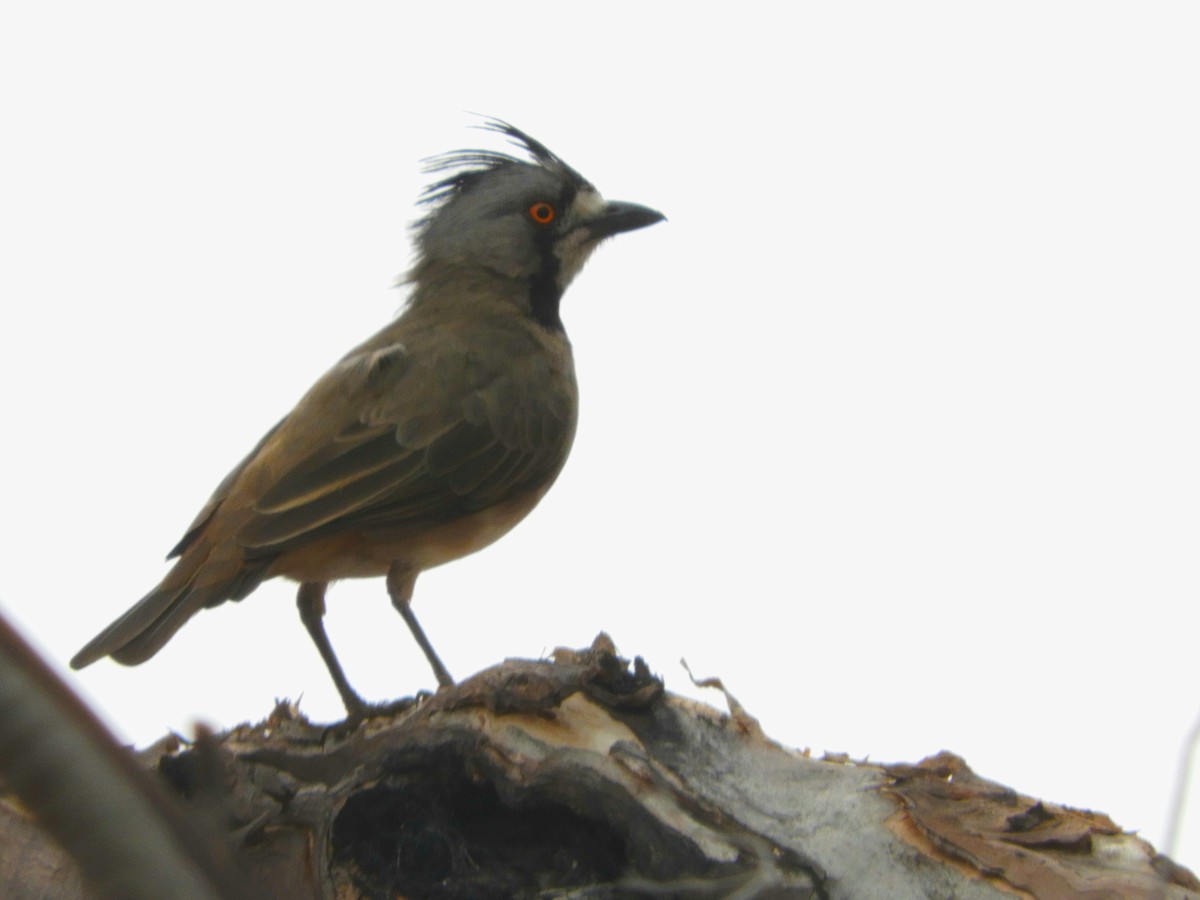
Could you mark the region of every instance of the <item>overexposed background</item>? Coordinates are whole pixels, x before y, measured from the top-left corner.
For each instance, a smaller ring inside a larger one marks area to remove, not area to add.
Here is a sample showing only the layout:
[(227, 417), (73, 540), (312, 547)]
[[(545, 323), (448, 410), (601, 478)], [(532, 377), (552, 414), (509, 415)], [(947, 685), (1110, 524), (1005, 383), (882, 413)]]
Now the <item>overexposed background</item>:
[[(576, 348), (583, 407), (574, 454), (559, 483), (528, 521), (492, 549), (421, 577), (415, 609), (452, 672), (461, 677), (502, 659), (587, 644), (601, 628), (688, 694), (680, 656), (701, 676), (718, 675), (781, 742), (882, 760), (916, 760), (946, 747), (983, 775), (1054, 801), (1100, 809), (1161, 844), (1181, 744), (1200, 705), (1197, 629), (1200, 592), (1200, 7), (1187, 2), (739, 4), (712, 14), (695, 4), (396, 4), (392, 3), (8, 3), (0, 14), (0, 395), (3, 405), (0, 606), (58, 666), (159, 579), (167, 552), (221, 477), (332, 362), (396, 313), (423, 157), (464, 146), (502, 146), (465, 111), (502, 116), (543, 140), (611, 196), (659, 207), (671, 221), (605, 245), (565, 298), (564, 318)], [(316, 720), (339, 717), (339, 700), (294, 611), (292, 586), (271, 582), (245, 602), (198, 615), (155, 660), (132, 670), (104, 662), (69, 678), (124, 738), (142, 743), (201, 719), (218, 727), (265, 716), (276, 697), (297, 697)], [(330, 633), (354, 684), (370, 699), (397, 697), (433, 685), (427, 666), (377, 581), (339, 584), (330, 592)], [(1200, 865), (1200, 805), (1194, 804), (1177, 858)]]

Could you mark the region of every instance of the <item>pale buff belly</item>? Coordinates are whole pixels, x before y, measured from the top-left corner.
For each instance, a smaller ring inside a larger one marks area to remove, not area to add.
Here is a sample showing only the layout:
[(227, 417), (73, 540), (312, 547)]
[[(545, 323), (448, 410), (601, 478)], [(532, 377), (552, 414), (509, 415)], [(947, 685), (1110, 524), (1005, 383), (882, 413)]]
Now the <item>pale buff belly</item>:
[(419, 572), (455, 560), (488, 546), (508, 532), (530, 512), (549, 488), (519, 495), (502, 503), (466, 517), (443, 523), (346, 533), (320, 539), (282, 554), (270, 567), (268, 577), (280, 576), (302, 582), (326, 582), (348, 578), (381, 577), (395, 564), (401, 563)]

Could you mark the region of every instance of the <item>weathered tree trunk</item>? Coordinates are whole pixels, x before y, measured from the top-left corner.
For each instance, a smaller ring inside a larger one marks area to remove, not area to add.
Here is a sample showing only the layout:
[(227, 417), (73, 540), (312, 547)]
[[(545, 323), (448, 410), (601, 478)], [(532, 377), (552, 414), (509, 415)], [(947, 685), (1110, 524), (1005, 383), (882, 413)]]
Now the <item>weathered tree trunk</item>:
[[(259, 726), (243, 726), (183, 748), (168, 740), (140, 755), (145, 765), (161, 774), (197, 817), (216, 819), (234, 841), (253, 896), (268, 898), (634, 898), (639, 897), (864, 898), (1200, 898), (1198, 880), (1102, 815), (1041, 803), (979, 778), (959, 759), (946, 753), (914, 765), (879, 765), (809, 757), (774, 744), (730, 697), (731, 715), (667, 694), (638, 659), (631, 671), (603, 635), (588, 652), (559, 651), (554, 661), (509, 661), (433, 697), (417, 699), (346, 734), (307, 723), (292, 707), (280, 706)], [(63, 900), (87, 897), (69, 861), (10, 808), (0, 807), (0, 870), (10, 879), (3, 897)]]

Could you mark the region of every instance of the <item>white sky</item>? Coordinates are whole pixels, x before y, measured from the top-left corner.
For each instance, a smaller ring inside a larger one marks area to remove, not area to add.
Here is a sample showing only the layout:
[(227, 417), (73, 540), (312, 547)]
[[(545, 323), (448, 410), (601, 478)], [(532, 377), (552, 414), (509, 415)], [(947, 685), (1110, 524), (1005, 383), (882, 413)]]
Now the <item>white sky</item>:
[[(1043, 2), (739, 5), (709, 15), (699, 5), (608, 4), (585, 20), (568, 4), (308, 4), (12, 3), (0, 11), (0, 376), (4, 416), (0, 605), (58, 666), (162, 576), (162, 559), (220, 478), (334, 360), (389, 319), (403, 298), (388, 285), (405, 268), (422, 156), (489, 141), (464, 110), (502, 116), (540, 138), (612, 196), (657, 206), (671, 221), (604, 246), (564, 299), (583, 395), (575, 452), (558, 484), (528, 522), (484, 553), (422, 576), (414, 607), (452, 672), (461, 677), (504, 658), (587, 644), (601, 628), (688, 694), (680, 656), (701, 676), (718, 675), (781, 742), (891, 762), (953, 749), (983, 775), (1049, 800), (1103, 810), (1160, 843), (1181, 743), (1200, 705), (1196, 644), (1200, 585), (1200, 267), (1200, 7), (1190, 3)], [(143, 743), (199, 720), (221, 727), (266, 715), (275, 697), (297, 697), (316, 720), (339, 716), (338, 698), (294, 611), (292, 586), (275, 581), (242, 603), (199, 615), (149, 664), (129, 670), (105, 662), (70, 678), (123, 737)], [(432, 677), (377, 580), (334, 586), (329, 629), (353, 683), (370, 699), (431, 687)], [(1200, 803), (1195, 801), (1177, 858), (1200, 866)]]

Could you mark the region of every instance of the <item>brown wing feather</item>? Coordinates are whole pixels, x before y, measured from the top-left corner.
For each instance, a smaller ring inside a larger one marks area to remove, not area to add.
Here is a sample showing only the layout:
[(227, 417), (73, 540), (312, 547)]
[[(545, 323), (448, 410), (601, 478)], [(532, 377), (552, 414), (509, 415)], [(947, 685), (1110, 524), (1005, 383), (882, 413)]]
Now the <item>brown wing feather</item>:
[(321, 449), (293, 467), (264, 492), (255, 505), (256, 509), (264, 515), (280, 514), (319, 500), (324, 496), (352, 486), (362, 479), (406, 461), (396, 439), (394, 426), (358, 431), (353, 443), (341, 438)]
[(257, 456), (261, 450), (286, 421), (286, 416), (269, 430), (260, 440), (249, 454), (227, 474), (188, 528), (184, 535), (168, 554), (167, 560), (181, 556), (199, 537), (246, 468)]
[(509, 344), (486, 356), (497, 361), (492, 366), (460, 348), (471, 343), (461, 336), (429, 335), (431, 347), (420, 347), (422, 334), (409, 337), (424, 366), (391, 366), (382, 370), (373, 364), (382, 351), (372, 351), (360, 365), (352, 356), (343, 363), (342, 379), (355, 378), (354, 365), (363, 366), (358, 387), (346, 392), (359, 397), (360, 416), (273, 479), (233, 537), (255, 559), (291, 550), (311, 540), (351, 531), (449, 521), (491, 506), (554, 477), (566, 459), (574, 429), (574, 387), (570, 372), (554, 372), (525, 329), (491, 327), (490, 340)]

